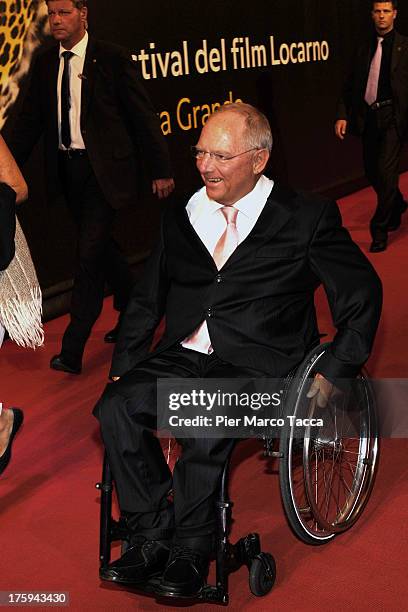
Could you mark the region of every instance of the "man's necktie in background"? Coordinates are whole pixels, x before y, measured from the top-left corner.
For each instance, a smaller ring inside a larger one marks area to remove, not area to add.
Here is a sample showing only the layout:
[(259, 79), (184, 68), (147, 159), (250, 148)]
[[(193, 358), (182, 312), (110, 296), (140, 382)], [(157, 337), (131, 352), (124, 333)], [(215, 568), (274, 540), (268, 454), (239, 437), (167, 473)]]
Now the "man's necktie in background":
[(375, 53), (371, 62), (365, 95), (365, 100), (370, 107), (377, 99), (379, 78), (380, 74), (382, 55), (382, 45), (383, 39), (382, 37), (378, 37), (377, 47)]
[(70, 51), (64, 51), (62, 54), (64, 61), (64, 66), (61, 85), (61, 142), (68, 150), (71, 145), (71, 139), (70, 120), (69, 113), (71, 104), (70, 91), (70, 59), (74, 54)]

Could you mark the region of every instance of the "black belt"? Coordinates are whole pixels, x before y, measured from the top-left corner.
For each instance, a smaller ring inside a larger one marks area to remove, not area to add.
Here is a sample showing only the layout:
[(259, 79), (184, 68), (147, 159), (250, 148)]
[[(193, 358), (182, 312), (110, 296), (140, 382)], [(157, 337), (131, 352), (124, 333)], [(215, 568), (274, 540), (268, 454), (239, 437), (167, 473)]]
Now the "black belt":
[(389, 100), (386, 100), (375, 102), (369, 107), (371, 111), (372, 110), (377, 110), (383, 107), (389, 106), (393, 105), (393, 100), (391, 99), (387, 99)]
[(85, 156), (87, 153), (86, 149), (67, 149), (65, 150), (59, 149), (58, 154), (65, 159), (72, 159)]

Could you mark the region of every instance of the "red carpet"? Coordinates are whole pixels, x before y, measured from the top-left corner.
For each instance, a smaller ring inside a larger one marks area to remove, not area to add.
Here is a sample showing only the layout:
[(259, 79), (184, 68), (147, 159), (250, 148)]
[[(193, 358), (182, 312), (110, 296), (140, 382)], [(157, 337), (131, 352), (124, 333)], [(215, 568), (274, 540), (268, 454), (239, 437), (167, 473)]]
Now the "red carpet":
[[(155, 600), (98, 581), (99, 494), (93, 487), (100, 477), (102, 451), (96, 422), (91, 414), (92, 407), (104, 387), (109, 367), (111, 347), (103, 344), (103, 335), (116, 321), (109, 299), (86, 350), (83, 374), (79, 378), (48, 370), (48, 361), (57, 352), (66, 317), (46, 324), (46, 347), (34, 353), (22, 350), (8, 342), (0, 350), (0, 399), (6, 406), (17, 405), (25, 409), (26, 422), (14, 445), (14, 460), (0, 480), (0, 524), (1, 528), (0, 591), (69, 591), (71, 610), (162, 610)], [(278, 573), (276, 586), (266, 598), (258, 599), (249, 594), (247, 569), (241, 569), (230, 580), (231, 610), (377, 610), (402, 610), (408, 593), (407, 569), (408, 565), (408, 440), (383, 440), (380, 466), (373, 494), (362, 518), (352, 530), (325, 546), (314, 548), (297, 541), (289, 529), (280, 504), (277, 473), (266, 473), (266, 465), (260, 454), (260, 446), (252, 441), (242, 443), (235, 453), (231, 487), (234, 509), (233, 539), (250, 531), (260, 531), (264, 549), (275, 556)], [(408, 219), (406, 215), (403, 228), (391, 239), (387, 252), (370, 256), (383, 281), (385, 293), (384, 314), (369, 369), (374, 377), (408, 377), (408, 326), (406, 288), (408, 253)], [(366, 189), (340, 202), (345, 223), (365, 253), (369, 244), (367, 225), (373, 205), (373, 193)], [(323, 298), (319, 293), (318, 301), (321, 331), (330, 331), (329, 316)], [(408, 174), (402, 177), (402, 188), (408, 195)], [(220, 609), (209, 605), (195, 605), (196, 610)]]

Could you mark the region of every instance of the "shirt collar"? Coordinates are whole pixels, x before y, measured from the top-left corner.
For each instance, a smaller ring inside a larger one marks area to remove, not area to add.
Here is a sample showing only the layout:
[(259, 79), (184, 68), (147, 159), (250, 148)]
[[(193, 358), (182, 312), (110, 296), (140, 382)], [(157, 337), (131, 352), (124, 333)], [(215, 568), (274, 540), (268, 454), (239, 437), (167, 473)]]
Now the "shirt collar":
[(374, 28), (374, 36), (373, 41), (374, 39), (376, 46), (377, 44), (378, 38), (382, 38), (382, 40), (386, 42), (391, 42), (394, 38), (395, 34), (395, 30), (393, 27), (388, 33), (383, 36), (381, 36)]
[(257, 219), (264, 205), (272, 190), (274, 182), (262, 174), (252, 191), (239, 200), (234, 204), (234, 208), (236, 208), (250, 219)]
[(383, 40), (386, 41), (390, 41), (390, 42), (394, 39), (395, 33), (394, 27), (391, 31), (384, 35)]
[[(86, 31), (82, 39), (75, 45), (70, 50), (73, 54), (77, 56), (82, 58), (85, 57), (86, 50), (88, 42), (88, 34)], [(61, 58), (62, 54), (67, 50), (60, 43), (59, 50), (59, 57)]]
[[(250, 219), (257, 219), (265, 204), (273, 188), (274, 181), (262, 174), (252, 191), (236, 202), (233, 206)], [(215, 201), (208, 198), (205, 187), (202, 187), (199, 191), (194, 194), (189, 201), (186, 208), (190, 221), (193, 226), (202, 215), (206, 215), (210, 216), (223, 207), (223, 205)]]

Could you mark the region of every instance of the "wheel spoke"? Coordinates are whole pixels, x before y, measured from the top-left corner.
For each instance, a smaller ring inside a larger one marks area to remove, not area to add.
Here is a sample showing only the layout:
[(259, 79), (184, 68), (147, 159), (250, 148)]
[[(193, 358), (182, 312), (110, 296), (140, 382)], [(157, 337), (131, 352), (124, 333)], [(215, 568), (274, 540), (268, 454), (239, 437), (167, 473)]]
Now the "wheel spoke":
[[(289, 495), (282, 493), (289, 520), (298, 535), (306, 541), (315, 540), (329, 540), (337, 532), (342, 531), (352, 525), (362, 510), (370, 492), (377, 458), (377, 446), (375, 413), (370, 389), (366, 379), (359, 378), (349, 394), (334, 397), (326, 409), (329, 420), (325, 420), (325, 429), (307, 428), (303, 443), (299, 445), (288, 441), (290, 454)], [(314, 354), (308, 370), (299, 370), (301, 374), (293, 388), (294, 400), (290, 414), (305, 415), (311, 417), (318, 417), (320, 412), (316, 404), (306, 398), (306, 393), (309, 388), (317, 367), (319, 357), (324, 351)], [(369, 465), (363, 460), (370, 458)]]

